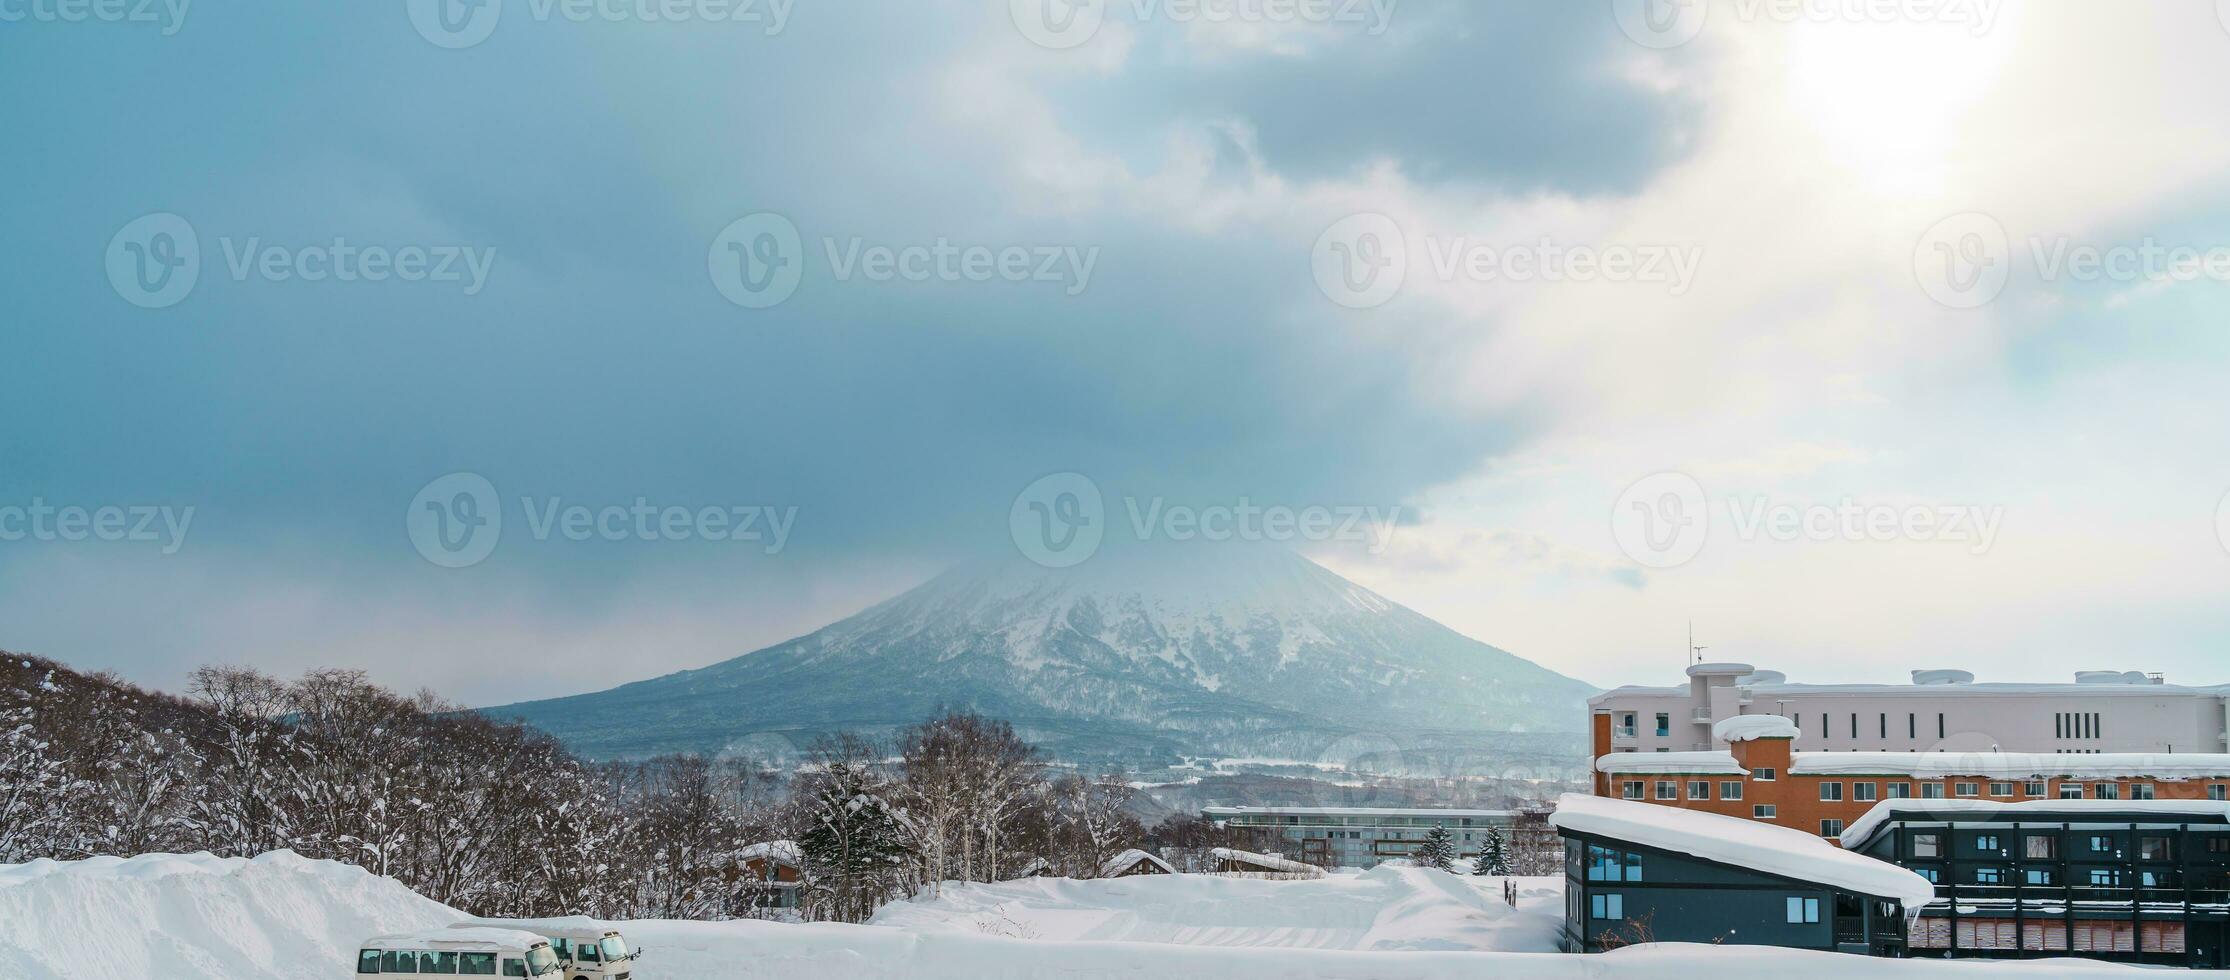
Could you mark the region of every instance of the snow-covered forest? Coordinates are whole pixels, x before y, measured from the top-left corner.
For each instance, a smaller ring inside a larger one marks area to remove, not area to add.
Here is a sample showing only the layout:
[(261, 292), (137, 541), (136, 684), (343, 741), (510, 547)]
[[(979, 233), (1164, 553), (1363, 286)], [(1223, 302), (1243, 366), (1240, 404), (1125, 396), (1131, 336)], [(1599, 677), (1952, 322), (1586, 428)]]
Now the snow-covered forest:
[(803, 868), (799, 916), (861, 922), (885, 901), (939, 888), (944, 881), (995, 881), (1038, 870), (1089, 879), (1108, 858), (1144, 841), (1146, 832), (1128, 811), (1132, 788), (1116, 775), (1088, 776), (1050, 765), (1006, 723), (955, 712), (907, 728), (890, 746), (846, 734), (817, 741), (803, 762), (779, 770), (758, 759), (670, 756), (635, 762), (591, 763), (531, 727), (495, 722), (428, 693), (406, 696), (372, 684), (358, 671), (316, 670), (290, 682), (241, 668), (203, 667), (183, 697), (150, 691), (34, 657), (0, 653), (0, 863), (170, 851), (250, 856), (280, 849), (356, 864), (450, 906), (489, 917), (584, 914), (607, 918), (731, 918), (758, 915), (766, 887), (739, 860), (753, 844), (795, 840)]

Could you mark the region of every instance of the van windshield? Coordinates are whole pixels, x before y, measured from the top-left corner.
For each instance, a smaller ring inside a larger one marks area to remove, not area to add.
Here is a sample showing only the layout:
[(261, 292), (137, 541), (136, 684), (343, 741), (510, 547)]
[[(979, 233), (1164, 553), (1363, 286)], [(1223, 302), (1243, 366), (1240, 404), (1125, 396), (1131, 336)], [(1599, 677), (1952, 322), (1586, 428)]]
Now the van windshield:
[(527, 963), (529, 976), (539, 976), (557, 971), (559, 967), (559, 960), (556, 952), (547, 946), (537, 946), (527, 951)]
[(627, 959), (631, 954), (627, 944), (623, 937), (615, 934), (604, 937), (598, 945), (604, 960), (608, 962), (614, 962)]

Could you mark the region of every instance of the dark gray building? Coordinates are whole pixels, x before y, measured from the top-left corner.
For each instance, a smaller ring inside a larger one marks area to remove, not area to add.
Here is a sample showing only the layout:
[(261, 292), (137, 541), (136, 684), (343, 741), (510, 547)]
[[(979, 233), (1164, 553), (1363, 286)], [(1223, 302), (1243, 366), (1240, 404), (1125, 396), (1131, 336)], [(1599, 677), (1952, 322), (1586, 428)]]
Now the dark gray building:
[(1843, 833), (1848, 848), (1909, 868), (1934, 883), (1940, 900), (1922, 909), (1909, 942), (1913, 955), (2013, 958), (2072, 956), (2214, 970), (2230, 966), (2230, 802), (2197, 800), (2089, 800), (2001, 803), (1976, 800), (1890, 800), (1878, 805)]
[(1905, 942), (1905, 907), (1932, 899), (1934, 888), (1921, 876), (1880, 860), (1852, 853), (1808, 833), (1714, 814), (1573, 793), (1562, 798), (1551, 819), (1564, 840), (1566, 869), (1564, 948), (1571, 952), (1597, 952), (1639, 942), (1679, 942), (1759, 945), (1902, 956)]

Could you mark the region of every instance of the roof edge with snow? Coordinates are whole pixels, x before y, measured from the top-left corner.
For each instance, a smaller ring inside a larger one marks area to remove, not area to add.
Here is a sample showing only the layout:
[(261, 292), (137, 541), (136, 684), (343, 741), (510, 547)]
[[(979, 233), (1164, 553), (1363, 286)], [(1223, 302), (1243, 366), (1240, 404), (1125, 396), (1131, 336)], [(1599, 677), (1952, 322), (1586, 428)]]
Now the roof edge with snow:
[(1828, 885), (1858, 894), (1902, 900), (1908, 908), (1917, 908), (1935, 899), (1935, 886), (1914, 872), (1877, 859), (1846, 850), (1819, 837), (1797, 830), (1700, 811), (1572, 793), (1561, 796), (1549, 821), (1561, 831), (1606, 838), (1675, 853), (1782, 878)]

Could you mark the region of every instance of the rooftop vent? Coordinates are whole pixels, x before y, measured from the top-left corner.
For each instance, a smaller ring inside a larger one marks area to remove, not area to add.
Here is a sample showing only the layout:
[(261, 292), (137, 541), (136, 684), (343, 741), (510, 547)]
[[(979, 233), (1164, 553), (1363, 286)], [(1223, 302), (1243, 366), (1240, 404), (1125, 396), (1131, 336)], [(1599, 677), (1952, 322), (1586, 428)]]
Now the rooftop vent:
[(1911, 671), (1912, 680), (1915, 685), (1930, 686), (1968, 684), (1973, 682), (1975, 676), (1970, 671), (1955, 669), (1928, 669)]
[(2077, 684), (2125, 684), (2136, 685), (2164, 683), (2164, 677), (2139, 671), (2087, 670), (2076, 672), (2075, 679)]

